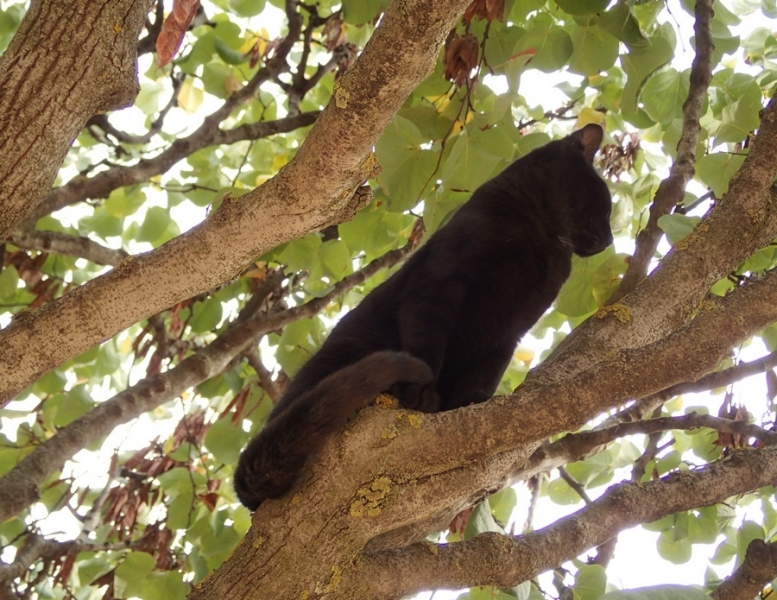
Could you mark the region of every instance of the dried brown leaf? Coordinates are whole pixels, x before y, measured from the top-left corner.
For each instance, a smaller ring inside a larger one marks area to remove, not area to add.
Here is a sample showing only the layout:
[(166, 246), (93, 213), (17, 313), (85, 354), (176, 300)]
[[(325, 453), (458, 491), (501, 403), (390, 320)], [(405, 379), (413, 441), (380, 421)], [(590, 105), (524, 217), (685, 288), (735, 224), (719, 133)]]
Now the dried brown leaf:
[(163, 23), (156, 44), (159, 68), (167, 65), (176, 54), (186, 32), (200, 5), (200, 0), (173, 0), (173, 9)]

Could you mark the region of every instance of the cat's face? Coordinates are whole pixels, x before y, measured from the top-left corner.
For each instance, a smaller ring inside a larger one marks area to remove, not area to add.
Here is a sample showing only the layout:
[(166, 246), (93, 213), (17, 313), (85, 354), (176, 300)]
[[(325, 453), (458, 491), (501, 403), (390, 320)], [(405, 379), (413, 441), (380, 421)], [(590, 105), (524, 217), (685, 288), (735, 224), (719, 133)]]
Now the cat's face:
[(581, 204), (578, 208), (578, 212), (574, 228), (571, 236), (571, 240), (575, 254), (584, 257), (595, 255), (607, 248), (614, 241), (610, 225), (610, 219), (612, 203), (610, 193), (604, 181), (591, 169), (590, 177), (581, 183)]
[(610, 220), (612, 201), (608, 187), (592, 166), (593, 158), (603, 139), (603, 128), (594, 124), (589, 124), (567, 137), (565, 141), (575, 145), (583, 154), (586, 164), (581, 163), (574, 174), (575, 196), (576, 201), (573, 231), (570, 234), (574, 253), (582, 257), (592, 256), (604, 250), (613, 242)]

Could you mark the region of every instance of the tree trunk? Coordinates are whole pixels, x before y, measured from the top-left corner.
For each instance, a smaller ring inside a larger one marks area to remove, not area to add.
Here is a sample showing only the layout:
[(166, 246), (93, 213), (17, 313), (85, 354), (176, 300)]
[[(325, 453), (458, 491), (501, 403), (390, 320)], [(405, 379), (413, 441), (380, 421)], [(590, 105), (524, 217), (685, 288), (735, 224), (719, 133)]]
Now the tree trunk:
[(32, 0), (30, 7), (9, 47), (0, 59), (0, 155), (4, 158), (0, 164), (0, 239), (5, 239), (15, 224), (24, 218), (49, 192), (64, 158), (73, 141), (90, 117), (97, 113), (131, 105), (139, 89), (137, 78), (137, 42), (152, 0), (104, 0), (88, 2), (72, 2), (68, 0)]

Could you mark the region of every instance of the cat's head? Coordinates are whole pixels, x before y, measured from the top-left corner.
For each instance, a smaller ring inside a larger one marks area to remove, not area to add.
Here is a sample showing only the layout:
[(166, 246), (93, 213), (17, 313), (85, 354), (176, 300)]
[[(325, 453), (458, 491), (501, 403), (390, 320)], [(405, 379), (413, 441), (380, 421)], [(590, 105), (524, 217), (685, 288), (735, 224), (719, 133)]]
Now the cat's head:
[(612, 202), (610, 193), (606, 184), (593, 167), (593, 159), (601, 144), (604, 133), (602, 127), (596, 124), (589, 124), (565, 137), (562, 141), (572, 146), (584, 159), (570, 175), (572, 179), (574, 202), (572, 227), (570, 238), (575, 254), (584, 257), (595, 255), (609, 246), (613, 241), (610, 220)]

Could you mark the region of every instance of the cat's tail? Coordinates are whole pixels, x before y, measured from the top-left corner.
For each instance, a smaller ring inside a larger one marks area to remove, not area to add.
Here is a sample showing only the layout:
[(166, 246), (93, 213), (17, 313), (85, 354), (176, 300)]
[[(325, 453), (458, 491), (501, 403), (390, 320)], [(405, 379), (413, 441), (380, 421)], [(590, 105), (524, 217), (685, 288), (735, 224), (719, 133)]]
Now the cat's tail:
[(287, 492), (310, 454), (320, 449), (326, 439), (339, 430), (347, 419), (367, 404), (379, 393), (387, 390), (395, 383), (414, 383), (422, 385), (433, 381), (433, 373), (426, 363), (406, 353), (400, 352), (382, 351), (371, 354), (354, 364), (339, 370), (320, 381), (316, 386), (290, 401), (288, 406), (272, 415), (258, 435), (251, 440), (241, 454), (234, 476), (234, 488), (241, 502), (249, 509), (255, 510), (264, 499), (278, 497)]

